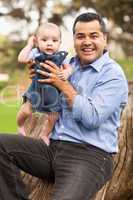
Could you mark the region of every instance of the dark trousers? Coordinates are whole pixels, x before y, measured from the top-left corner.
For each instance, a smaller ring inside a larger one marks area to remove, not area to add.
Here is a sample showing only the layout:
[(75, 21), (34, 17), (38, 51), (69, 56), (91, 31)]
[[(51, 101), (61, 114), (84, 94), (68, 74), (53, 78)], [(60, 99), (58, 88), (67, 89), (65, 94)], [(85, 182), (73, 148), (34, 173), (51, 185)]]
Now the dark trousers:
[(81, 144), (71, 142), (61, 141), (54, 141), (53, 139), (48, 147), (41, 139), (35, 139), (27, 137), (15, 135), (5, 135), (1, 134), (0, 137), (0, 200), (24, 200), (28, 200), (28, 192), (23, 184), (19, 173), (19, 169), (31, 174), (42, 179), (47, 179), (55, 183), (52, 196), (52, 200), (90, 200), (95, 194), (106, 182), (111, 177), (113, 168), (112, 156), (108, 153), (93, 146), (85, 143)]

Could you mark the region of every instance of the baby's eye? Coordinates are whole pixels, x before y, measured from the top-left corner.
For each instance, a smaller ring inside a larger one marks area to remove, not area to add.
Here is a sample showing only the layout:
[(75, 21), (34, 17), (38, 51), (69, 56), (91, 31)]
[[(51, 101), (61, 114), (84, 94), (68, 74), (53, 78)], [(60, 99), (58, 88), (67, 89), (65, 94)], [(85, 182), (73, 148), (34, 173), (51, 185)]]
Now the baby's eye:
[(58, 42), (58, 40), (56, 39), (54, 39), (53, 42)]

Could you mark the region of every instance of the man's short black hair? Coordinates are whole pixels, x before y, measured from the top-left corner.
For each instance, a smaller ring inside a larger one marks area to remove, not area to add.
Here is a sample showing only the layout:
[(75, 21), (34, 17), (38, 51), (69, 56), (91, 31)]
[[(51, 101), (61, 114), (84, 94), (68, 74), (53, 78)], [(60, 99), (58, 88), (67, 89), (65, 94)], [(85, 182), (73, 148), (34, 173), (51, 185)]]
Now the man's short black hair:
[(75, 32), (75, 27), (77, 22), (90, 22), (96, 20), (98, 21), (101, 27), (101, 31), (104, 33), (107, 33), (105, 24), (103, 20), (102, 16), (96, 13), (86, 12), (88, 13), (84, 13), (78, 16), (75, 20), (73, 26), (73, 35)]

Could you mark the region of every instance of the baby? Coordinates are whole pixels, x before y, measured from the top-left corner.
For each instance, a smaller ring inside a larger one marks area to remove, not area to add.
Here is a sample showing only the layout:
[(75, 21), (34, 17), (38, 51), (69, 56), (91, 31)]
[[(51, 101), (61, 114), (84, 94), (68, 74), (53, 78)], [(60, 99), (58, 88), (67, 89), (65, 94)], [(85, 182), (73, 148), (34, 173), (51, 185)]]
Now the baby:
[[(21, 107), (17, 115), (18, 131), (20, 133), (24, 135), (25, 135), (24, 124), (26, 119), (30, 116), (31, 116), (33, 111), (36, 112), (43, 112), (47, 113), (48, 117), (46, 122), (47, 122), (44, 127), (42, 138), (48, 146), (49, 140), (48, 136), (51, 132), (57, 119), (59, 114), (58, 113), (60, 109), (59, 106), (59, 91), (54, 87), (50, 85), (46, 84), (39, 83), (37, 79), (44, 78), (44, 77), (36, 73), (35, 77), (32, 80), (32, 82), (27, 91), (25, 92), (24, 97), (26, 101)], [(31, 36), (28, 41), (26, 46), (22, 49), (18, 56), (18, 61), (21, 63), (25, 63), (25, 64), (33, 62), (35, 63), (34, 67), (35, 71), (42, 67), (38, 64), (41, 62), (45, 62), (45, 60), (50, 60), (56, 64), (57, 66), (61, 67), (67, 54), (67, 52), (63, 51), (58, 52), (61, 42), (61, 32), (59, 28), (56, 24), (50, 23), (46, 23), (40, 25), (35, 35)], [(59, 75), (59, 76), (62, 80), (66, 80), (72, 73), (72, 69), (71, 67), (68, 63), (63, 70), (63, 67)]]

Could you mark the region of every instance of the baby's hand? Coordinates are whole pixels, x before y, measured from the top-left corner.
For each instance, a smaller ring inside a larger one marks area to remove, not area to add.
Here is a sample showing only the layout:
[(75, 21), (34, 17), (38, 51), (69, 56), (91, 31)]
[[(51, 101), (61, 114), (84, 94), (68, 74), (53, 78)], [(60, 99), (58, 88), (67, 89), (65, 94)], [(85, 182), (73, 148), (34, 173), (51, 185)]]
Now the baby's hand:
[(65, 80), (63, 81), (67, 80), (72, 73), (72, 69), (71, 65), (67, 64), (64, 64), (61, 69), (62, 70), (58, 73), (58, 77), (63, 80)]
[(37, 41), (36, 42), (36, 37), (37, 36), (34, 35), (30, 36), (27, 43), (29, 44), (27, 45), (31, 45), (32, 48), (36, 45)]

